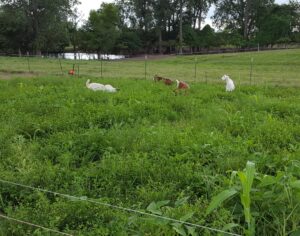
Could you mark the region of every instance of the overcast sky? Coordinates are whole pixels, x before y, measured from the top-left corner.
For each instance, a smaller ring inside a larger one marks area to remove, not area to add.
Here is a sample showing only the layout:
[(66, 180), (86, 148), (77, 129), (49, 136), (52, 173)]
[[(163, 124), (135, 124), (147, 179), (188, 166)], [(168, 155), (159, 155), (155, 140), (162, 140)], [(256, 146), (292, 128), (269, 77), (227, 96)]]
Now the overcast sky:
[[(78, 7), (78, 10), (81, 12), (83, 20), (87, 20), (87, 19), (89, 15), (90, 10), (95, 9), (99, 9), (102, 2), (113, 2), (113, 0), (80, 0), (82, 4), (81, 3)], [(211, 8), (208, 14), (208, 18), (207, 18), (205, 23), (204, 26), (207, 23), (211, 23), (210, 16), (214, 15), (213, 14), (214, 9), (212, 8)], [(275, 0), (276, 3), (288, 3), (288, 0)]]

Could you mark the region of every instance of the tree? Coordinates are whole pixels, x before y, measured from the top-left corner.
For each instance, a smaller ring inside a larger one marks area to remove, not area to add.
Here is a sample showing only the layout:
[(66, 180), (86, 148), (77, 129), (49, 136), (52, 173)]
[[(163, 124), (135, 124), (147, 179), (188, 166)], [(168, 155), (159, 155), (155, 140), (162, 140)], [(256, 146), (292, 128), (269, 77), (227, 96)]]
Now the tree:
[(133, 29), (127, 28), (123, 28), (119, 38), (118, 37), (116, 48), (117, 52), (120, 52), (124, 54), (134, 54), (134, 53), (142, 51), (142, 43), (139, 35), (137, 31)]
[(10, 5), (5, 5), (0, 7), (0, 34), (1, 42), (0, 47), (9, 51), (15, 52), (17, 49), (20, 54), (21, 50), (25, 48), (28, 43), (27, 25), (28, 25), (26, 16), (22, 10), (18, 8), (16, 9)]
[(264, 17), (270, 7), (272, 7), (274, 3), (274, 0), (241, 0), (237, 1), (231, 0), (219, 0), (216, 5), (216, 9), (214, 17), (214, 23), (220, 28), (225, 28), (229, 30), (238, 30), (241, 35), (243, 35), (244, 39), (247, 40), (254, 35), (254, 32), (260, 19)]
[(259, 26), (259, 30), (257, 34), (257, 41), (262, 45), (269, 45), (273, 46), (276, 43), (287, 43), (291, 41), (292, 31), (297, 21), (299, 14), (295, 5), (289, 4), (279, 5), (275, 4), (272, 8), (262, 21), (261, 21)]
[(82, 46), (86, 47), (89, 51), (93, 51), (97, 52), (99, 58), (102, 53), (108, 53), (112, 51), (115, 46), (120, 33), (118, 28), (119, 20), (119, 11), (116, 5), (112, 3), (103, 3), (98, 11), (93, 10), (91, 11), (87, 23), (83, 27), (82, 31), (83, 35), (83, 44)]
[(154, 15), (156, 27), (156, 31), (158, 36), (159, 52), (161, 55), (162, 51), (162, 44), (163, 40), (162, 37), (163, 31), (166, 31), (167, 26), (167, 22), (171, 15), (171, 8), (170, 1), (168, 0), (158, 0), (154, 2)]
[[(68, 16), (72, 13), (71, 9), (77, 2), (77, 0), (0, 0), (2, 12), (7, 15), (12, 16), (3, 19), (7, 20), (3, 24), (9, 24), (12, 19), (17, 23), (16, 28), (20, 29), (19, 31), (14, 33), (12, 37), (18, 38), (19, 32), (24, 32), (23, 37), (27, 39), (25, 43), (27, 45), (23, 45), (23, 49), (27, 51), (31, 51), (37, 54), (41, 54), (41, 51), (57, 50), (61, 50), (61, 47), (68, 43), (67, 25)], [(21, 20), (15, 21), (14, 17), (21, 18)], [(4, 32), (4, 37), (8, 39)]]
[(195, 30), (197, 27), (200, 31), (201, 30), (201, 26), (210, 8), (213, 3), (216, 3), (216, 0), (189, 0), (187, 3), (187, 12), (190, 18), (191, 18), (191, 22), (192, 26)]
[(77, 8), (74, 8), (72, 13), (69, 18), (68, 25), (68, 31), (69, 33), (70, 41), (73, 47), (74, 57), (76, 60), (77, 56), (77, 50), (79, 43), (79, 22), (81, 21), (82, 17)]

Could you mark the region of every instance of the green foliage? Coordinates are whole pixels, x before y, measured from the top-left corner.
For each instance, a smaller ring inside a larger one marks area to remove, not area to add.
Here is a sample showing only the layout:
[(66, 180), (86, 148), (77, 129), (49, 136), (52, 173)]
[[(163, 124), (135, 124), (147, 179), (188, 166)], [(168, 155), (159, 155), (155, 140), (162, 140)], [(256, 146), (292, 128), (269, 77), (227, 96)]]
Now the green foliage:
[(257, 41), (262, 45), (273, 45), (276, 43), (288, 43), (292, 40), (290, 38), (293, 19), (297, 13), (294, 13), (295, 9), (288, 5), (284, 5), (280, 6), (279, 5), (273, 7), (268, 15), (267, 14), (260, 24), (260, 28), (257, 37)]
[(245, 173), (240, 171), (237, 173), (239, 177), (242, 187), (241, 200), (242, 206), (243, 204), (245, 220), (248, 226), (247, 230), (247, 234), (250, 235), (255, 235), (255, 222), (251, 214), (251, 199), (250, 195), (255, 173), (255, 164), (251, 162), (247, 162)]
[(234, 189), (228, 189), (230, 190), (225, 190), (218, 194), (217, 196), (213, 197), (212, 201), (206, 210), (206, 214), (210, 214), (213, 210), (220, 206), (224, 201), (233, 196), (238, 192)]
[[(92, 79), (96, 82), (108, 83), (121, 89), (114, 94), (89, 91), (85, 86), (86, 76), (69, 79), (62, 77), (41, 76), (36, 78), (0, 80), (0, 178), (89, 199), (93, 199), (162, 216), (241, 234), (254, 229), (257, 235), (290, 235), (298, 233), (300, 211), (299, 207), (300, 139), (298, 124), (300, 115), (298, 88), (273, 86), (266, 87), (239, 85), (234, 93), (225, 93), (223, 85), (190, 82), (191, 88), (189, 96), (174, 96), (170, 87), (147, 80), (136, 80), (131, 78), (112, 78)], [(187, 226), (183, 224), (145, 216), (136, 215), (81, 201), (75, 201), (10, 185), (0, 184), (0, 211), (9, 216), (77, 235), (212, 235), (210, 231)], [(198, 57), (204, 68), (217, 63), (223, 68), (234, 69), (235, 63), (242, 67), (249, 58), (249, 54), (238, 55), (212, 56), (209, 61), (207, 56)], [(288, 58), (296, 63), (299, 52), (284, 51), (270, 54), (258, 54), (257, 61), (262, 63), (261, 68), (272, 70), (277, 66), (275, 58)], [(31, 235), (45, 233), (32, 228), (0, 220), (0, 232), (4, 235)], [(154, 69), (164, 68), (166, 73), (176, 68), (172, 73), (179, 73), (181, 63), (186, 67), (195, 58), (181, 57), (151, 62)], [(136, 73), (131, 61), (118, 64), (128, 68), (129, 73)], [(6, 58), (7, 70), (21, 61)], [(94, 62), (87, 62), (87, 66), (92, 67)], [(49, 62), (49, 71), (54, 66)], [(256, 163), (255, 168), (248, 161)], [(35, 65), (42, 67), (44, 62)]]
[(2, 49), (16, 53), (17, 52), (24, 52), (22, 53), (31, 52), (37, 54), (42, 53), (40, 51), (47, 52), (63, 51), (64, 47), (68, 45), (69, 41), (67, 30), (67, 19), (71, 12), (71, 8), (79, 2), (76, 0), (67, 0), (63, 1), (53, 0), (46, 0), (42, 1), (36, 0), (29, 1), (25, 0), (13, 1), (1, 0), (0, 11), (0, 35), (4, 36), (4, 40), (5, 44)]
[[(233, 172), (232, 175), (233, 179), (237, 173), (239, 177), (242, 188), (242, 190), (240, 193), (241, 203), (243, 207), (244, 211), (244, 215), (247, 226), (246, 235), (255, 235), (255, 222), (253, 218), (252, 217), (250, 207), (251, 209), (251, 199), (250, 195), (253, 182), (255, 173), (255, 164), (251, 162), (247, 162), (246, 169), (245, 171)], [(220, 206), (224, 201), (233, 196), (239, 191), (235, 190), (240, 188), (236, 186), (230, 189), (226, 190), (220, 193), (212, 199), (212, 201), (208, 207), (206, 211), (206, 214), (210, 214), (213, 210)]]
[(110, 3), (102, 3), (101, 7), (98, 11), (92, 10), (90, 13), (89, 18), (87, 22), (83, 27), (81, 39), (82, 38), (81, 47), (88, 51), (96, 51), (98, 54), (111, 52), (114, 47), (119, 36), (119, 31), (117, 27), (119, 22), (118, 8), (114, 4)]

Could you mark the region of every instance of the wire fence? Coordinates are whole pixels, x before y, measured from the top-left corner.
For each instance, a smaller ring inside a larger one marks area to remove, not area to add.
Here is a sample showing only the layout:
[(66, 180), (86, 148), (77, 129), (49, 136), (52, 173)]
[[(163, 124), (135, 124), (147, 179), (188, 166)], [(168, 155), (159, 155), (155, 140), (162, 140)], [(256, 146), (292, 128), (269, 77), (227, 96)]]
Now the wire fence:
[(136, 59), (112, 60), (68, 60), (57, 58), (46, 58), (33, 56), (19, 57), (6, 57), (0, 56), (0, 78), (24, 77), (41, 76), (60, 76), (68, 78), (75, 78), (88, 77), (100, 79), (101, 78), (121, 78), (144, 79), (152, 79), (155, 74), (172, 79), (177, 79), (191, 82), (214, 83), (221, 83), (220, 78), (225, 74), (229, 75), (237, 84), (244, 85), (253, 85), (264, 86), (269, 85), (292, 86), (300, 86), (300, 64), (290, 64), (284, 61), (273, 61), (274, 65), (264, 65), (264, 59), (255, 60), (256, 54), (252, 57), (249, 53), (246, 63), (238, 54), (227, 54), (222, 56), (218, 55), (217, 58), (211, 58), (207, 55), (180, 56), (173, 56), (166, 58), (141, 57)]
[(25, 221), (17, 219), (4, 215), (0, 214), (0, 218), (20, 224), (31, 226), (31, 227), (41, 229), (45, 231), (55, 233), (55, 234), (68, 236), (72, 236), (74, 235), (66, 233), (56, 230), (52, 229), (36, 224), (35, 224)]
[[(175, 219), (161, 215), (157, 215), (143, 211), (121, 206), (116, 205), (87, 198), (88, 197), (79, 197), (52, 191), (19, 183), (14, 182), (1, 179), (0, 180), (2, 184), (10, 185), (37, 191), (42, 192), (56, 196), (59, 196), (66, 199), (74, 201), (74, 200), (78, 201), (82, 201), (103, 206), (117, 210), (135, 214), (143, 216), (146, 216), (175, 223), (178, 223), (183, 225), (195, 227), (195, 228), (208, 230), (212, 232), (225, 234), (226, 235), (241, 236), (241, 235), (214, 228), (185, 221)], [(4, 215), (0, 214), (0, 217), (20, 223), (30, 225), (30, 226), (40, 228), (51, 232), (55, 232), (59, 234), (66, 235), (71, 235), (66, 233), (65, 233), (51, 229), (41, 226), (20, 220), (15, 219)]]

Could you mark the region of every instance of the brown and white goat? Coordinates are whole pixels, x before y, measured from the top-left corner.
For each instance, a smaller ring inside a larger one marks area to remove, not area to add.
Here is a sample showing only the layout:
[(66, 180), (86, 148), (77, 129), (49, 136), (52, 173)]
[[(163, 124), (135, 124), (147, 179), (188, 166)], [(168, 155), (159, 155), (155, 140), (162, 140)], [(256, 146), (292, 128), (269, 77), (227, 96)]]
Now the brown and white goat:
[(155, 82), (159, 81), (163, 81), (165, 85), (172, 85), (173, 83), (173, 81), (171, 79), (162, 77), (157, 75), (155, 75), (153, 79)]
[(174, 92), (176, 96), (180, 91), (184, 91), (184, 92), (186, 96), (187, 92), (190, 88), (190, 87), (186, 82), (182, 81), (176, 80), (177, 85), (174, 91)]

